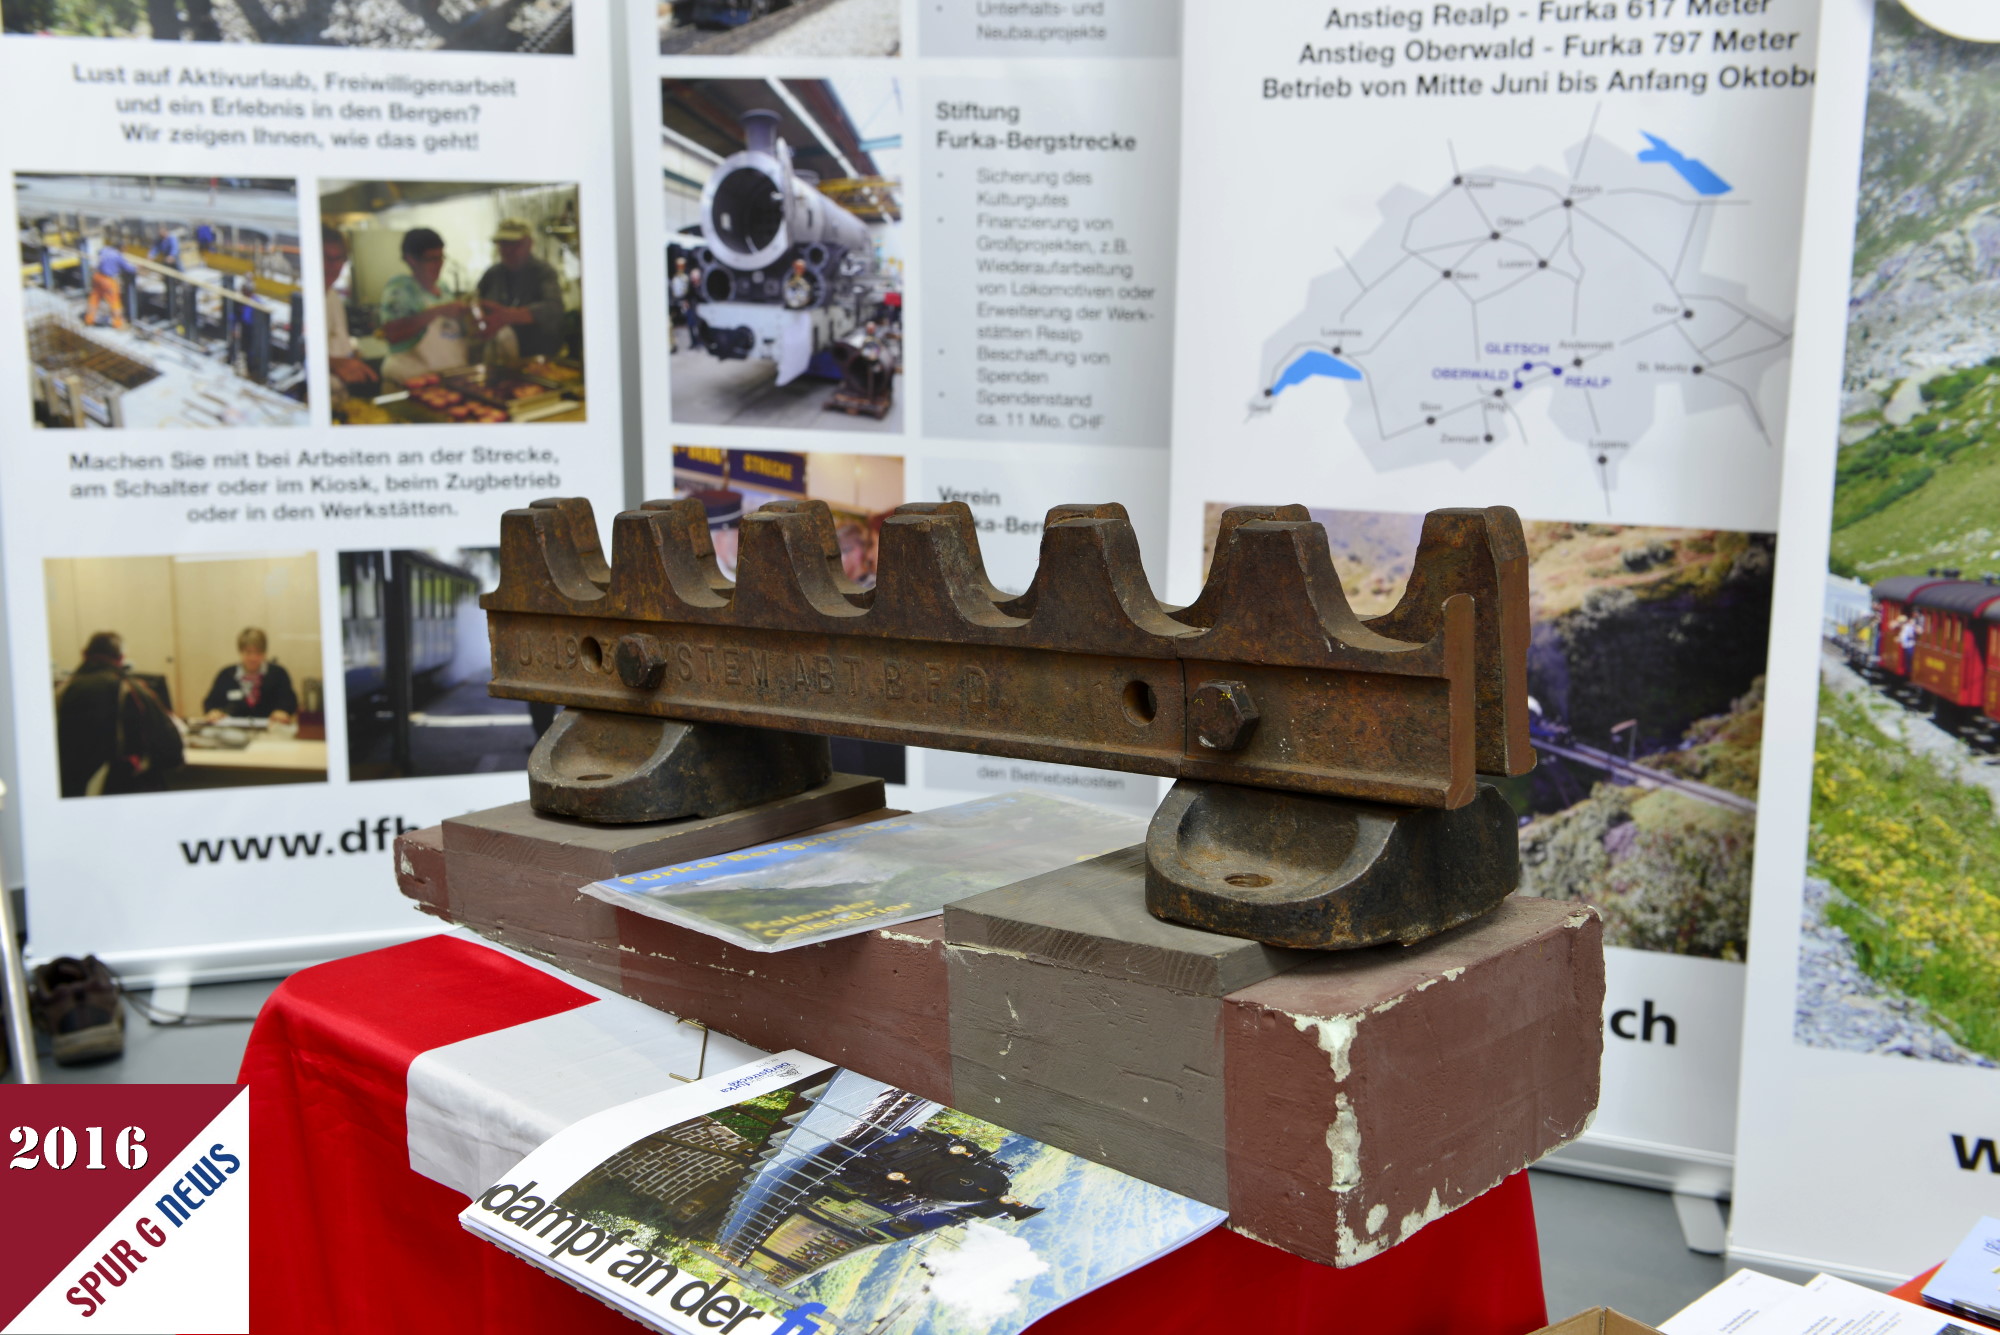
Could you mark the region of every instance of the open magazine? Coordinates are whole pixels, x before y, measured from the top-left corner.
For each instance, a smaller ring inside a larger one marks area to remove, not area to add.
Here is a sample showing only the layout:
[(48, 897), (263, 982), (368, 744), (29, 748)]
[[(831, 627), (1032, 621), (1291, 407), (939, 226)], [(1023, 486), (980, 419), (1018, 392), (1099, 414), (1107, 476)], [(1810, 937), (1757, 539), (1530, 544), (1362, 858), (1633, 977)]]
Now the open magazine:
[(812, 1335), (817, 1331), (901, 1335), (1005, 1335), (1215, 1227), (1224, 1212), (793, 1050), (598, 1113), (555, 1135), (466, 1208), (461, 1224), (654, 1328), (675, 1335)]
[(1980, 1335), (1943, 1314), (1823, 1273), (1802, 1285), (1744, 1269), (1660, 1325), (1663, 1335)]
[(583, 891), (614, 905), (696, 930), (755, 951), (778, 951), (935, 915), (948, 903), (1135, 844), (1145, 837), (1146, 821), (1139, 816), (1064, 798), (1021, 792), (1011, 793), (776, 842), (593, 883)]
[(1923, 1289), (1922, 1294), (1927, 1301), (1991, 1326), (2000, 1327), (2000, 1219), (1984, 1216)]

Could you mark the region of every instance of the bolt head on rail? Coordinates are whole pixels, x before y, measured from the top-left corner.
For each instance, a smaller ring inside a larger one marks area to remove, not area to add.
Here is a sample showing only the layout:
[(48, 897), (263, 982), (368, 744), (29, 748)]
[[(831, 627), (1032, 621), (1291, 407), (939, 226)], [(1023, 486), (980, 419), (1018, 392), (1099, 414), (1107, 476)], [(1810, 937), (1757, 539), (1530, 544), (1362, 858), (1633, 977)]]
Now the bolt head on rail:
[(1199, 744), (1211, 750), (1226, 752), (1238, 749), (1248, 741), (1260, 716), (1246, 684), (1236, 681), (1209, 681), (1194, 690), (1188, 705), (1189, 720)]
[(615, 663), (620, 680), (628, 687), (638, 690), (655, 690), (664, 678), (667, 662), (663, 649), (652, 635), (634, 633), (622, 636), (617, 642), (614, 653)]

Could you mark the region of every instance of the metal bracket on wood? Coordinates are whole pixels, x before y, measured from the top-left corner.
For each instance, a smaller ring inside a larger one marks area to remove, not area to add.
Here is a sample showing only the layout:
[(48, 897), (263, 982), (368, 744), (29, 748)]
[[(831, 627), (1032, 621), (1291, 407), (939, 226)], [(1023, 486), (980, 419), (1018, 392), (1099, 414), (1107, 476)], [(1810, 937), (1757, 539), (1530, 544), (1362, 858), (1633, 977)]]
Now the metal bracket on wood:
[[(1526, 707), (1526, 547), (1511, 509), (1445, 510), (1427, 515), (1408, 590), (1390, 613), (1364, 621), (1348, 606), (1323, 530), (1301, 506), (1232, 508), (1221, 518), (1211, 571), (1200, 597), (1186, 608), (1160, 603), (1145, 578), (1133, 529), (1121, 505), (1072, 505), (1051, 510), (1034, 583), (1015, 596), (993, 586), (980, 558), (970, 509), (959, 503), (903, 505), (883, 522), (877, 584), (865, 591), (842, 576), (830, 510), (821, 501), (779, 501), (744, 518), (735, 581), (722, 577), (698, 500), (663, 501), (617, 515), (605, 559), (588, 502), (552, 499), (503, 516), (500, 587), (484, 597), (495, 660), (492, 693), (567, 706), (601, 716), (583, 727), (595, 741), (581, 753), (596, 779), (562, 766), (550, 745), (535, 803), (592, 819), (664, 819), (676, 802), (666, 792), (699, 785), (697, 759), (667, 775), (656, 720), (871, 739), (1008, 757), (1128, 770), (1183, 780), (1184, 807), (1199, 818), (1165, 836), (1157, 818), (1154, 911), (1221, 932), (1291, 934), (1286, 944), (1359, 945), (1375, 939), (1415, 939), (1467, 917), (1465, 899), (1422, 907), (1423, 895), (1367, 908), (1390, 881), (1405, 883), (1467, 850), (1506, 846), (1511, 858), (1512, 816), (1475, 776), (1521, 774), (1533, 766)], [(1264, 855), (1333, 861), (1303, 880), (1296, 867), (1247, 897), (1207, 885), (1194, 870), (1208, 854), (1187, 828), (1237, 852), (1256, 850), (1255, 818), (1345, 824), (1355, 833), (1336, 855), (1324, 837)], [(1370, 872), (1345, 866), (1381, 823), (1371, 810), (1403, 808), (1389, 820)], [(1483, 867), (1475, 898), (1486, 906), (1498, 877), (1511, 888), (1513, 863)], [(615, 788), (622, 815), (593, 815), (583, 797)], [(632, 761), (631, 772), (587, 760), (592, 753)]]

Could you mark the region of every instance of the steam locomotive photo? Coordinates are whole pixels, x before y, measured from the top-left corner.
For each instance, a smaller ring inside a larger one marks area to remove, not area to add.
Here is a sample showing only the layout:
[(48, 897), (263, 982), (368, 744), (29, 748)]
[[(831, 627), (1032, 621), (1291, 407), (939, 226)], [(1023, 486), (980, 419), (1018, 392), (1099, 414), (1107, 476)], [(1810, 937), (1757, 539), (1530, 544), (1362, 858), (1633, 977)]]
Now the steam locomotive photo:
[(742, 1185), (716, 1236), (715, 1253), (783, 1288), (863, 1248), (906, 1240), (977, 1219), (1027, 1220), (1041, 1211), (1013, 1196), (1012, 1165), (969, 1139), (923, 1125), (941, 1106), (842, 1070), (827, 1087), (807, 1093), (812, 1103), (791, 1129), (771, 1139), (765, 1152), (769, 1162)]
[(1987, 750), (2000, 750), (2000, 575), (1986, 574), (1975, 580), (1963, 579), (1959, 570), (1942, 569), (1920, 576), (1898, 576), (1880, 581), (1871, 587), (1872, 618), (1842, 644), (1851, 662), (1866, 677), (1908, 705), (1929, 711), (1940, 726)]
[(820, 190), (816, 176), (796, 169), (792, 147), (777, 135), (778, 114), (754, 108), (741, 116), (745, 147), (722, 162), (705, 183), (701, 201), (701, 245), (691, 252), (700, 273), (699, 321), (690, 331), (701, 347), (720, 359), (765, 359), (777, 363), (777, 384), (787, 384), (805, 372), (814, 354), (832, 345), (861, 324), (873, 303), (878, 261), (866, 225)]

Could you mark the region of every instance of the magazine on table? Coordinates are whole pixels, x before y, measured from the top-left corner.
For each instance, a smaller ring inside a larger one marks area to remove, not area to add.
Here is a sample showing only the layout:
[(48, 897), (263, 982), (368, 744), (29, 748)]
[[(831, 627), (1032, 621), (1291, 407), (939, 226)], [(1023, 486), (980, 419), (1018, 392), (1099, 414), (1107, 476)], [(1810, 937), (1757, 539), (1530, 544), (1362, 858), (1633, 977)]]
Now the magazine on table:
[(711, 935), (745, 948), (766, 952), (789, 949), (938, 914), (947, 903), (1132, 845), (1144, 839), (1147, 821), (1136, 815), (1074, 800), (1025, 792), (1011, 792), (923, 812), (783, 840), (589, 884), (583, 891), (614, 905)]
[(459, 1220), (469, 1229), (658, 1330), (676, 1335), (794, 1335), (864, 1331), (874, 1335), (1010, 1335), (1065, 1303), (1192, 1240), (1222, 1221), (1224, 1212), (794, 1050), (592, 1115), (552, 1137), (467, 1207)]
[(1953, 1321), (1950, 1316), (1823, 1273), (1802, 1285), (1745, 1270), (1738, 1273), (1659, 1326), (1664, 1335), (1983, 1335)]
[(1745, 1329), (1766, 1310), (1780, 1306), (1802, 1291), (1802, 1285), (1746, 1268), (1734, 1272), (1720, 1284), (1662, 1323), (1659, 1328), (1663, 1335), (1733, 1335)]
[(1923, 1297), (1929, 1302), (1990, 1326), (2000, 1327), (2000, 1219), (1983, 1217), (1922, 1290)]

